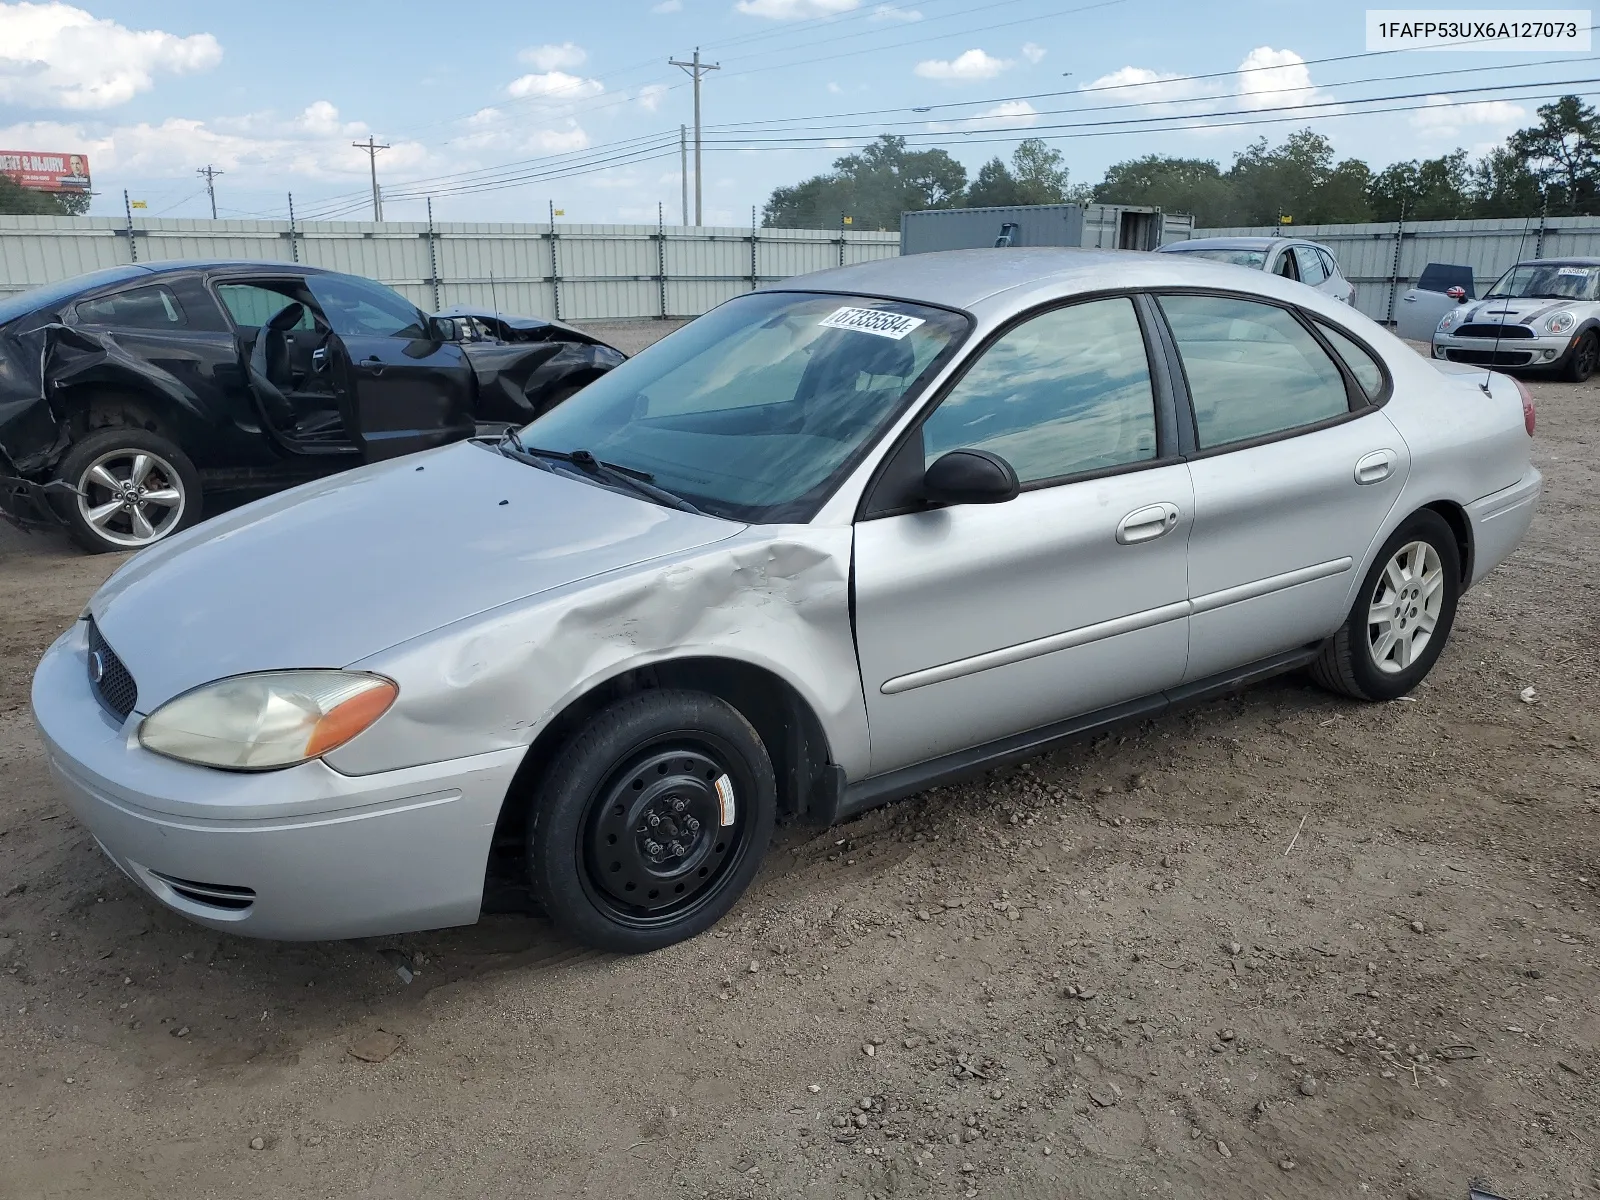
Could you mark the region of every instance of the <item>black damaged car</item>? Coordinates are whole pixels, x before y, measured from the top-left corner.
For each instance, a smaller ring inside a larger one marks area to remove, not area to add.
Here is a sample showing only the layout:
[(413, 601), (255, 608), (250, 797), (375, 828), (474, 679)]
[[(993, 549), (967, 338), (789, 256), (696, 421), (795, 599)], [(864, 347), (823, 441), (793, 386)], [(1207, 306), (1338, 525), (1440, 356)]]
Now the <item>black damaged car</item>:
[(80, 545), (94, 552), (146, 547), (200, 519), (207, 491), (264, 491), (532, 420), (623, 360), (621, 352), (576, 329), (550, 322), (463, 310), (460, 316), (426, 314), (397, 292), (372, 280), (295, 264), (191, 261), (114, 267), (0, 300), (0, 513), (23, 525), (62, 523)]

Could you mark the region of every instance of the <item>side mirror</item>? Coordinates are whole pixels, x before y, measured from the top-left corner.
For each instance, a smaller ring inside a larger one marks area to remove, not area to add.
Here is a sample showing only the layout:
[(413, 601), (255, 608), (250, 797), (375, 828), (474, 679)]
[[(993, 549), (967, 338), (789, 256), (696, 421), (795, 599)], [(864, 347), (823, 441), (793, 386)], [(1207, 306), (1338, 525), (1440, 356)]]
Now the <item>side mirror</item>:
[(999, 456), (982, 450), (961, 449), (947, 452), (927, 468), (923, 481), (924, 496), (930, 502), (946, 504), (1001, 503), (1015, 498), (1020, 490), (1018, 478), (1012, 466)]
[(1462, 286), (1457, 285), (1449, 287), (1446, 291), (1446, 295), (1454, 300), (1458, 303), (1465, 303), (1467, 298), (1465, 290)]
[(460, 326), (454, 318), (433, 316), (429, 318), (430, 340), (445, 342), (456, 342), (462, 340)]

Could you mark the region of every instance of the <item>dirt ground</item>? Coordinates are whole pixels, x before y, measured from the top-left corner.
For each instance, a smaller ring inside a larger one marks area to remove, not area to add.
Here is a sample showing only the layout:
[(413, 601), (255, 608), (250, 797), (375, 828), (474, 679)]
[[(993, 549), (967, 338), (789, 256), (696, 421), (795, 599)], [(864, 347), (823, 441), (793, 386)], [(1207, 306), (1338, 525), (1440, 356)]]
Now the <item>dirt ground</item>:
[(785, 829), (750, 894), (714, 934), (645, 958), (577, 951), (533, 918), (497, 917), (470, 928), (364, 942), (280, 946), (219, 936), (163, 911), (112, 868), (54, 797), (26, 704), (33, 663), (118, 560), (82, 557), (55, 537), (0, 539), (0, 1197), (619, 1197), (1466, 1197), (1469, 1181), (1516, 1200), (1600, 1196), (1600, 765), (1600, 628), (1600, 478), (1593, 463), (1600, 385), (1540, 384), (1536, 457), (1549, 489), (1525, 547), (1463, 602), (1450, 648), (1412, 701), (1361, 707), (1292, 677), (969, 784), (940, 789), (833, 830)]

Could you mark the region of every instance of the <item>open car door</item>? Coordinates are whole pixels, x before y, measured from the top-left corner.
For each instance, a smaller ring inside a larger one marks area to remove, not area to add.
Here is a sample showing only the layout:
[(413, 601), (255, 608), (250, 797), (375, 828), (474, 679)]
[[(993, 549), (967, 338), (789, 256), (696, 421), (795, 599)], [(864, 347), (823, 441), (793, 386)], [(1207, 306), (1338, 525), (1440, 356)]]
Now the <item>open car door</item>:
[(346, 429), (368, 462), (395, 457), (470, 437), (476, 432), (473, 410), (475, 377), (460, 344), (438, 338), (439, 326), (399, 294), (372, 281), (336, 274), (308, 275), (307, 284), (332, 333), (326, 348), (326, 368), (332, 373)]

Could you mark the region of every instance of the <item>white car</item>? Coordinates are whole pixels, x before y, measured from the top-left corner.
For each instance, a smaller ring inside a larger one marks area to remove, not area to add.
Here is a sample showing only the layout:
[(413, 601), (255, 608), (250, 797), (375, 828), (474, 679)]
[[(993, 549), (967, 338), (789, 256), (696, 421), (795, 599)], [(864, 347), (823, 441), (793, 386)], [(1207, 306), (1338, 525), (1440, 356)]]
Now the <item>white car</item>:
[(1600, 258), (1562, 258), (1517, 263), (1498, 280), (1480, 303), (1460, 303), (1446, 310), (1432, 337), (1434, 358), (1484, 367), (1554, 373), (1568, 382), (1584, 382), (1600, 367)]
[(1313, 287), (1340, 303), (1354, 305), (1356, 287), (1343, 276), (1332, 250), (1324, 245), (1301, 239), (1264, 236), (1243, 236), (1195, 239), (1160, 246), (1159, 253), (1183, 254), (1263, 271)]

